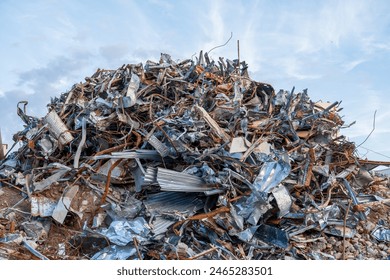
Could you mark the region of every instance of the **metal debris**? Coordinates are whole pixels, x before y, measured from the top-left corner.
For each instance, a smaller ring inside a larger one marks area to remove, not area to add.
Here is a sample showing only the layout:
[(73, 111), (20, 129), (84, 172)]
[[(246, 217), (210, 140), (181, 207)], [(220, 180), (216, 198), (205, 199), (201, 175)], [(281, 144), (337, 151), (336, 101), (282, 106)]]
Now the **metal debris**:
[[(12, 259), (20, 246), (26, 249), (26, 258), (57, 259), (337, 259), (325, 247), (314, 247), (326, 238), (352, 239), (358, 233), (359, 224), (371, 218), (369, 210), (379, 206), (389, 213), (387, 185), (371, 171), (373, 167), (390, 163), (364, 160), (355, 156), (355, 145), (339, 133), (344, 123), (338, 113), (341, 102), (312, 102), (306, 89), (300, 92), (280, 90), (276, 93), (271, 85), (250, 79), (245, 61), (222, 59), (215, 61), (201, 51), (199, 58), (177, 61), (162, 53), (160, 61), (125, 65), (115, 70), (99, 69), (84, 82), (76, 84), (67, 92), (52, 99), (48, 106), (48, 114), (41, 119), (26, 115), (26, 101), (18, 103), (17, 112), (25, 124), (25, 128), (13, 136), (21, 148), (9, 154), (0, 153), (0, 196), (10, 202), (0, 208), (0, 257)], [(388, 227), (379, 226), (370, 234), (379, 241), (389, 241)]]
[(376, 240), (383, 242), (383, 241), (388, 242), (390, 242), (390, 229), (382, 226), (377, 226), (373, 231), (371, 234)]
[(76, 185), (75, 185), (64, 191), (55, 208), (52, 215), (53, 219), (62, 224), (64, 221), (71, 204), (72, 200), (76, 195), (79, 189), (80, 188)]

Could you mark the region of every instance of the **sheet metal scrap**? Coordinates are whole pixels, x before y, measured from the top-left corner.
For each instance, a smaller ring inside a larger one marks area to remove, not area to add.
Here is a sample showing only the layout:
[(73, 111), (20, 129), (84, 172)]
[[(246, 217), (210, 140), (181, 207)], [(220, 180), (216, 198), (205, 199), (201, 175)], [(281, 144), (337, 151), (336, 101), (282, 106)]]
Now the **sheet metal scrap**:
[[(47, 115), (41, 119), (27, 116), (25, 101), (23, 110), (18, 107), (18, 114), (26, 124), (25, 129), (15, 134), (14, 138), (22, 147), (0, 161), (0, 191), (11, 189), (18, 194), (17, 200), (0, 209), (0, 244), (9, 242), (11, 236), (23, 236), (24, 244), (36, 244), (35, 248), (25, 245), (27, 251), (40, 258), (66, 259), (236, 259), (317, 258), (328, 253), (314, 249), (305, 253), (299, 243), (318, 239), (318, 232), (324, 237), (353, 238), (358, 223), (367, 218), (367, 202), (363, 195), (375, 197), (375, 201), (386, 201), (386, 197), (367, 191), (375, 178), (369, 172), (373, 166), (384, 163), (359, 159), (355, 154), (355, 146), (339, 133), (344, 122), (338, 114), (340, 102), (311, 102), (306, 89), (300, 92), (280, 90), (277, 94), (271, 85), (249, 79), (246, 62), (219, 58), (217, 62), (202, 52), (196, 60), (173, 61), (168, 54), (162, 54), (159, 61), (125, 65), (115, 70), (101, 69), (49, 103)], [(371, 234), (377, 239), (387, 240), (387, 229), (379, 228)], [(31, 206), (21, 209), (23, 203)]]

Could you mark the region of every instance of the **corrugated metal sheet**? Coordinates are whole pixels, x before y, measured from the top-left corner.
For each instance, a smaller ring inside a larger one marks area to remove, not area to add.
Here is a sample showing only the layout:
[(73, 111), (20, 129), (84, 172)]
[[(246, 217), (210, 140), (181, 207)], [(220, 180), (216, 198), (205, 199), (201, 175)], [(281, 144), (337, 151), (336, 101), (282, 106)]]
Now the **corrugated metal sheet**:
[(170, 226), (174, 224), (176, 221), (164, 218), (165, 217), (158, 216), (152, 223), (151, 227), (153, 232), (155, 236), (160, 235), (166, 232)]
[(192, 175), (175, 171), (162, 168), (158, 168), (157, 177), (157, 181), (160, 186), (162, 191), (190, 192), (200, 192), (209, 191), (215, 189), (206, 184), (206, 183), (202, 178)]
[(183, 212), (196, 211), (202, 208), (204, 204), (202, 200), (195, 194), (191, 193), (169, 192), (160, 192), (155, 194), (150, 195), (144, 202), (146, 209), (150, 212), (155, 214), (158, 213), (181, 212), (184, 214)]
[(166, 232), (171, 225), (178, 221), (179, 216), (183, 217), (187, 217), (192, 215), (199, 209), (203, 208), (204, 202), (199, 198), (197, 194), (192, 193), (170, 192), (161, 192), (151, 195), (143, 202), (147, 210), (154, 218), (151, 224), (151, 229), (155, 236), (160, 235)]

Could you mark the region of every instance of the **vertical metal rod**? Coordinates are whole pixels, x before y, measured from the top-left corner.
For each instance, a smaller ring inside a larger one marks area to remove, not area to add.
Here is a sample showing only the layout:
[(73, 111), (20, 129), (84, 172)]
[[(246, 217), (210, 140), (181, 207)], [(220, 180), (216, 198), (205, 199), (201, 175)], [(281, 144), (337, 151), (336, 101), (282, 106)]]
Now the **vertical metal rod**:
[(238, 74), (241, 75), (240, 70), (240, 51), (239, 40), (237, 40), (237, 45), (238, 59), (238, 66), (237, 64), (238, 70)]
[(4, 157), (4, 150), (2, 142), (1, 128), (0, 130), (0, 160), (4, 159), (5, 155)]

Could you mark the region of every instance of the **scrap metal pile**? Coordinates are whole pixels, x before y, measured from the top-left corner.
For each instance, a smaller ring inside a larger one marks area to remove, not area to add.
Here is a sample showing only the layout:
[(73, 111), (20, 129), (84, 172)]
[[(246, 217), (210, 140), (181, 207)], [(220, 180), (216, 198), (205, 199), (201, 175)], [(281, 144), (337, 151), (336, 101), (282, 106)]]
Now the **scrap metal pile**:
[[(389, 194), (387, 180), (373, 177), (369, 170), (377, 164), (355, 157), (355, 146), (339, 133), (344, 122), (338, 114), (339, 103), (312, 102), (305, 90), (298, 93), (281, 90), (275, 93), (273, 86), (249, 79), (247, 63), (236, 60), (213, 60), (201, 52), (198, 58), (176, 62), (163, 53), (159, 62), (124, 65), (116, 70), (100, 70), (48, 104), (48, 114), (43, 118), (27, 116), (26, 102), (18, 102), (18, 114), (25, 123), (25, 129), (14, 135), (14, 141), (22, 144), (18, 150), (6, 156), (0, 163), (0, 258), (9, 259), (37, 258), (50, 259), (311, 259), (335, 258), (330, 254), (306, 245), (336, 237), (340, 241), (356, 236), (359, 223), (364, 223), (374, 206), (384, 207), (388, 217)], [(379, 219), (370, 233), (376, 243), (390, 241), (387, 219)], [(372, 185), (383, 191), (381, 196), (374, 192)]]

